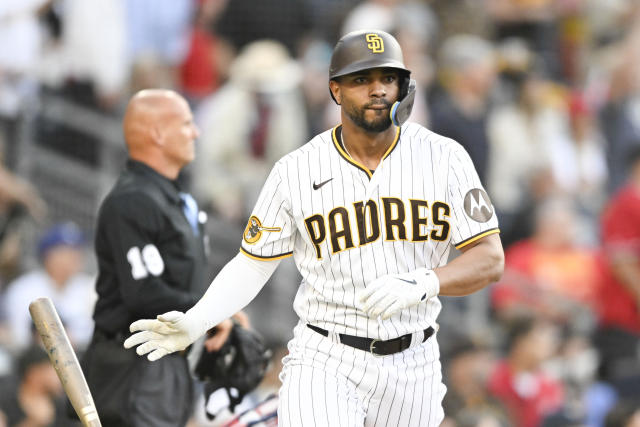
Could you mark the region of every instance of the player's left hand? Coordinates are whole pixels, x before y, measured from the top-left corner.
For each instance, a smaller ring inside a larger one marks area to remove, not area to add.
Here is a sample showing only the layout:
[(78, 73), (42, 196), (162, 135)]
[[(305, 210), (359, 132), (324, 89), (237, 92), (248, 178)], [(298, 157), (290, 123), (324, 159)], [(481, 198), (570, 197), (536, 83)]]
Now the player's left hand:
[(362, 304), (362, 310), (372, 318), (380, 316), (385, 320), (405, 308), (413, 306), (438, 294), (440, 289), (439, 279), (433, 270), (422, 268), (407, 273), (386, 275), (378, 278), (371, 282), (359, 295), (359, 299)]

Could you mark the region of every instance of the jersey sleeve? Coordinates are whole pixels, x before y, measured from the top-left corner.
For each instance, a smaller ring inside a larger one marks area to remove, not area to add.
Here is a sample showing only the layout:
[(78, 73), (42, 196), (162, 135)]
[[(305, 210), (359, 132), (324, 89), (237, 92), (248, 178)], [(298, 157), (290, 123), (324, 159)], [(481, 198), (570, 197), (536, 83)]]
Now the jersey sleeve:
[(497, 216), (488, 194), (484, 189), (470, 157), (463, 147), (456, 143), (453, 147), (450, 155), (447, 182), (452, 209), (453, 226), (452, 231), (452, 242), (458, 250), (487, 235), (499, 232)]
[(291, 205), (289, 196), (288, 182), (284, 179), (281, 170), (285, 165), (281, 162), (276, 164), (272, 170), (264, 185), (244, 231), (240, 251), (252, 258), (262, 260), (281, 259), (292, 255), (294, 246), (296, 229), (294, 219), (291, 213)]

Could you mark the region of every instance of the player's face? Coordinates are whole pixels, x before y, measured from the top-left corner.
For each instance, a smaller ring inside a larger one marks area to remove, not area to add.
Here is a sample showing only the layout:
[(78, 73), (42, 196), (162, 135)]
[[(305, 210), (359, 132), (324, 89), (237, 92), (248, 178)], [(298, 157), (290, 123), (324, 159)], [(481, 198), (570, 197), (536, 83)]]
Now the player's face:
[(172, 161), (182, 166), (187, 164), (194, 160), (195, 156), (195, 140), (199, 135), (199, 131), (193, 120), (193, 115), (187, 103), (184, 99), (177, 99), (166, 118), (164, 125), (165, 155)]
[(391, 124), (390, 113), (390, 108), (397, 99), (399, 91), (399, 74), (397, 70), (386, 68), (377, 68), (355, 73), (340, 78), (337, 87), (338, 97), (344, 115), (359, 127), (369, 132), (381, 132), (389, 128)]

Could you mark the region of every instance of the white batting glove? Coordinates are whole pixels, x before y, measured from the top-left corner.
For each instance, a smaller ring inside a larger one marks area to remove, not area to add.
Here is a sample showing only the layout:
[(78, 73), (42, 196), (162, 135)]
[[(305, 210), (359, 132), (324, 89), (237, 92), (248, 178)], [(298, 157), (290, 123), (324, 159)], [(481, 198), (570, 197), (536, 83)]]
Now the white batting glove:
[(124, 347), (128, 349), (138, 345), (136, 351), (138, 355), (143, 355), (149, 353), (147, 357), (150, 361), (155, 361), (168, 354), (184, 349), (196, 340), (202, 334), (196, 322), (182, 312), (176, 311), (171, 311), (158, 316), (157, 319), (144, 319), (133, 322), (130, 326), (130, 332), (136, 332), (124, 342)]
[(438, 294), (440, 290), (439, 279), (433, 270), (422, 268), (407, 273), (387, 275), (378, 278), (371, 282), (359, 295), (359, 299), (362, 304), (362, 310), (367, 313), (369, 317), (374, 318), (381, 316), (384, 321), (401, 310), (418, 304)]

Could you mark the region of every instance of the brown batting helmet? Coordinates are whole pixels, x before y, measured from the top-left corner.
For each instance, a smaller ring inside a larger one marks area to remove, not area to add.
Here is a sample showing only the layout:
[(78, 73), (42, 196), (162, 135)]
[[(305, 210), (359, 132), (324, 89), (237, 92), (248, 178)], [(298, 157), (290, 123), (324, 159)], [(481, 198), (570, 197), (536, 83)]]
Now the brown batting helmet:
[[(332, 54), (329, 73), (329, 80), (333, 80), (339, 77), (360, 71), (375, 68), (393, 68), (400, 71), (400, 92), (398, 101), (393, 106), (390, 113), (393, 123), (399, 126), (406, 121), (410, 114), (415, 96), (415, 81), (409, 78), (411, 71), (405, 67), (401, 47), (395, 38), (389, 33), (378, 30), (357, 30), (344, 35), (337, 43)], [(330, 90), (331, 97), (335, 100)]]
[(328, 79), (332, 80), (338, 77), (360, 71), (373, 68), (386, 67), (398, 69), (409, 75), (410, 71), (404, 65), (401, 47), (393, 36), (383, 31), (375, 30), (358, 30), (345, 35), (337, 42), (332, 55)]

